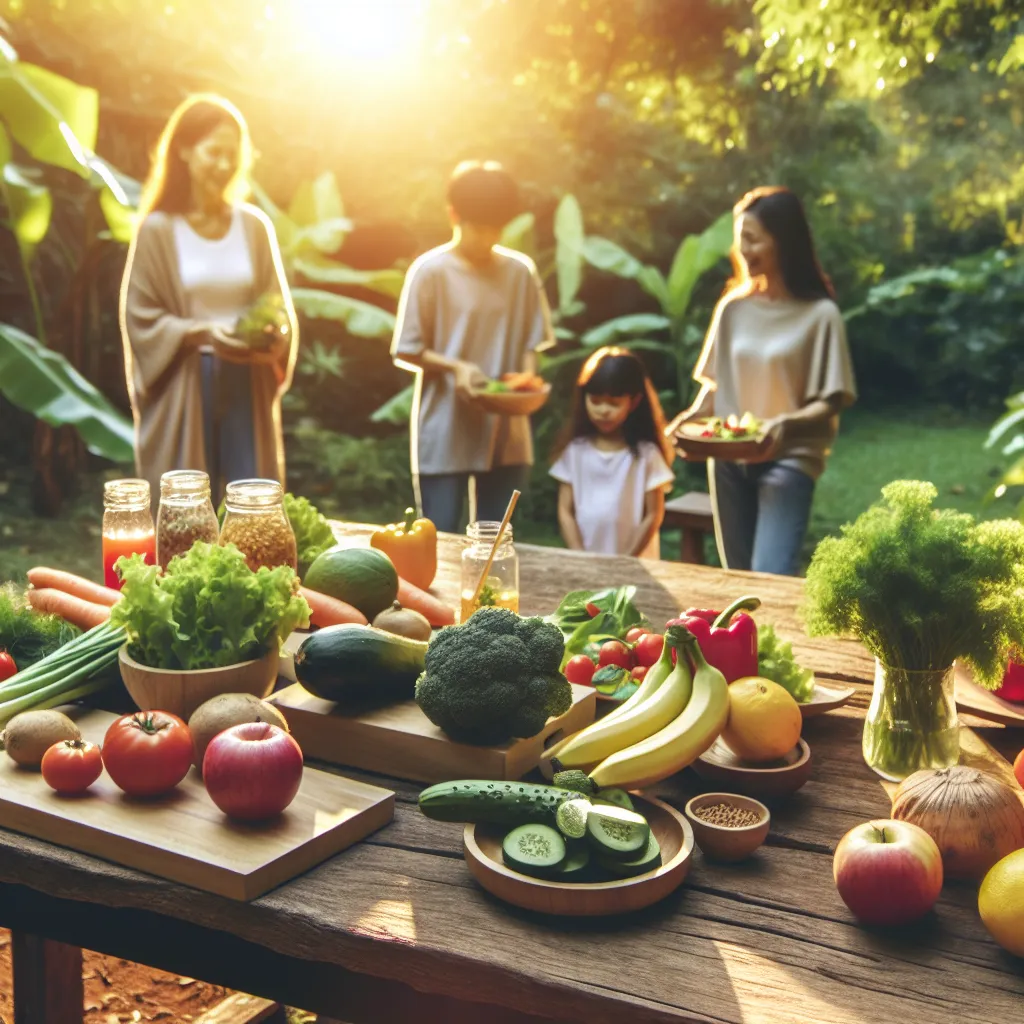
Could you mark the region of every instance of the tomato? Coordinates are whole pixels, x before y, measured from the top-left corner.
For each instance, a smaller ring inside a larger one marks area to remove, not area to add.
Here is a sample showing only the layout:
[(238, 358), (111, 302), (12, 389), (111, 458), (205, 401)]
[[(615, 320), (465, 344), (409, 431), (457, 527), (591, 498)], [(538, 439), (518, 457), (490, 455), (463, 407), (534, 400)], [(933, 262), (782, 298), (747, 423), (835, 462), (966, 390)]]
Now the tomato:
[(632, 651), (623, 642), (616, 640), (611, 640), (604, 643), (600, 648), (599, 663), (600, 668), (612, 664), (617, 665), (628, 670), (634, 665)]
[(639, 665), (632, 669), (631, 676), (638, 683), (643, 681), (649, 670), (649, 666)]
[(102, 754), (104, 766), (115, 783), (127, 794), (133, 796), (153, 796), (168, 792), (180, 783), (188, 772), (194, 756), (192, 737), (186, 724), (176, 716), (162, 711), (141, 711), (121, 717), (111, 725), (105, 736)]
[(587, 611), (591, 618), (593, 618), (600, 614), (601, 610), (597, 605), (589, 601), (585, 606)]
[(650, 627), (633, 627), (625, 634), (625, 643), (636, 645), (643, 636), (651, 633)]
[(579, 685), (591, 686), (593, 677), (597, 669), (597, 665), (587, 656), (582, 654), (575, 656), (568, 661), (564, 673), (569, 682)]
[(663, 635), (652, 633), (648, 633), (637, 641), (634, 652), (636, 662), (640, 665), (650, 667), (657, 663), (662, 654), (665, 640)]
[(0, 650), (0, 682), (1, 682), (15, 675), (18, 670), (13, 657), (5, 650)]
[(103, 766), (100, 747), (93, 743), (81, 740), (69, 740), (56, 743), (46, 750), (41, 762), (41, 770), (44, 781), (59, 794), (79, 794), (89, 788), (100, 776)]

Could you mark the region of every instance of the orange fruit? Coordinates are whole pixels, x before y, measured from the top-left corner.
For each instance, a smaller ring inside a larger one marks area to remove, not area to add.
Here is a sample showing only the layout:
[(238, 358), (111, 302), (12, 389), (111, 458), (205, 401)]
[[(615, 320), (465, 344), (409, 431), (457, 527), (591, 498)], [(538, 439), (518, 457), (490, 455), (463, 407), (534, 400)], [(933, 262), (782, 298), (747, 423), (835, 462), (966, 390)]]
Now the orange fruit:
[(1015, 759), (1013, 768), (1015, 776), (1019, 784), (1024, 788), (1024, 750), (1022, 750)]
[(788, 691), (773, 681), (758, 677), (748, 677), (729, 684), (729, 718), (722, 735), (723, 740), (741, 759), (752, 762), (765, 762), (781, 758), (790, 752), (798, 742), (802, 727), (802, 715), (798, 704)]
[(1024, 957), (1024, 848), (1010, 854), (995, 864), (986, 875), (979, 890), (978, 907), (983, 923), (996, 942), (1009, 952), (1019, 957)]

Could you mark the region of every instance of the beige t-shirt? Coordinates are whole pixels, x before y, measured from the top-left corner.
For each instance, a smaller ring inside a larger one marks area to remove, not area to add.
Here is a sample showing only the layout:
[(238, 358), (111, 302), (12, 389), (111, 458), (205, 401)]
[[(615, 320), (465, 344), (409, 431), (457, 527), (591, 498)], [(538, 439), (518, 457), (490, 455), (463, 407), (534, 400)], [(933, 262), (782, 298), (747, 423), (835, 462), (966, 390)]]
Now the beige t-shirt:
[[(554, 340), (547, 301), (534, 263), (525, 255), (499, 246), (494, 248), (494, 260), (486, 269), (468, 263), (450, 242), (419, 257), (409, 269), (400, 301), (391, 355), (418, 355), (428, 348), (448, 357), (473, 362), (492, 380), (523, 369), (526, 354)], [(491, 415), (457, 398), (453, 373), (417, 375), (411, 437), (411, 458), (414, 474), (437, 474), (488, 471), (498, 466), (532, 464), (534, 455), (528, 417)]]
[[(714, 389), (714, 415), (722, 417), (749, 412), (764, 420), (796, 411), (813, 401), (839, 395), (847, 406), (856, 399), (856, 385), (841, 312), (832, 300), (771, 299), (757, 294), (726, 298), (717, 308), (693, 377)], [(790, 463), (816, 479), (822, 473), (838, 428), (838, 416), (789, 431), (775, 459)]]

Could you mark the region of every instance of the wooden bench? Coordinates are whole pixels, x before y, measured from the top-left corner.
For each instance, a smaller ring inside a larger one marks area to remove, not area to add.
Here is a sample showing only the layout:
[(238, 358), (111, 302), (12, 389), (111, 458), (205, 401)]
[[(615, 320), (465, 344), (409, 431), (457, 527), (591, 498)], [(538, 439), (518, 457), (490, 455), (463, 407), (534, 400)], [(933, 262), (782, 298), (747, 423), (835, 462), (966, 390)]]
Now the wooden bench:
[(690, 492), (679, 497), (666, 502), (663, 526), (670, 528), (677, 528), (681, 529), (680, 560), (685, 563), (705, 564), (704, 543), (705, 534), (714, 534), (714, 522), (710, 495), (704, 492)]

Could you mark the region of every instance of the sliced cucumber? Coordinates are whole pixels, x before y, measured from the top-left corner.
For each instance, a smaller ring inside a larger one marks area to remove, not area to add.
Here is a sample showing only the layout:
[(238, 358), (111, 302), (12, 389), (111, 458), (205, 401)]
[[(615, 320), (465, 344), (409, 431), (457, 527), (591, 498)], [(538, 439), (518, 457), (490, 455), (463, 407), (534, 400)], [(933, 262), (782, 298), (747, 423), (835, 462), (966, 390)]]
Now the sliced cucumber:
[(646, 848), (650, 835), (649, 825), (641, 815), (617, 806), (594, 806), (587, 817), (587, 837), (598, 852), (615, 859), (628, 860), (637, 856)]
[(631, 811), (635, 810), (634, 805), (628, 793), (624, 790), (617, 788), (607, 788), (609, 789), (599, 790), (594, 802), (598, 804), (605, 804), (621, 807)]
[(661, 850), (657, 839), (652, 831), (649, 837), (646, 848), (639, 856), (626, 860), (617, 860), (602, 854), (595, 854), (597, 863), (608, 872), (619, 877), (627, 877), (642, 874), (660, 867), (662, 863)]
[(567, 882), (577, 882), (586, 880), (591, 859), (590, 851), (585, 843), (570, 841), (567, 845), (566, 857), (551, 877), (555, 880)]
[(538, 877), (549, 877), (562, 864), (566, 856), (566, 847), (564, 839), (559, 832), (549, 826), (534, 824), (520, 825), (508, 833), (503, 842), (503, 860), (506, 866), (522, 873)]
[(566, 800), (560, 804), (556, 812), (556, 824), (560, 832), (566, 837), (572, 839), (582, 839), (586, 833), (586, 821), (592, 806), (591, 802), (585, 798)]

